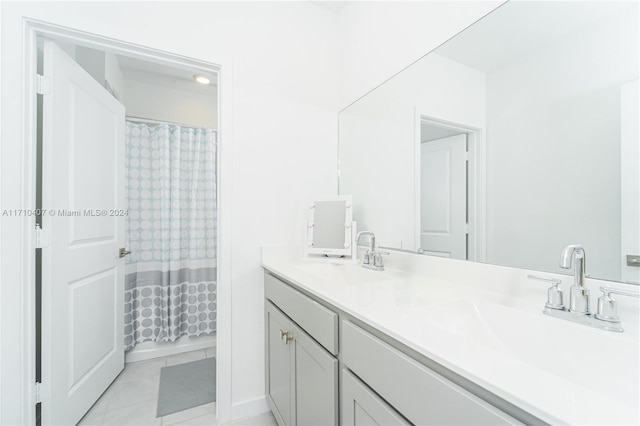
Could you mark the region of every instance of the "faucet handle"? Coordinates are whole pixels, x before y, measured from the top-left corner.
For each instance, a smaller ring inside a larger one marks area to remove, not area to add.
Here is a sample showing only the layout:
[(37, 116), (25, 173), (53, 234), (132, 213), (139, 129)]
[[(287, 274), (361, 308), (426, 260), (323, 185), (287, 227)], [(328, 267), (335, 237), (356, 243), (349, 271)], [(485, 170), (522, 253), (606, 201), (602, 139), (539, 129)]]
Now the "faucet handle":
[(600, 320), (611, 322), (621, 322), (617, 313), (617, 301), (611, 297), (611, 294), (615, 294), (634, 297), (640, 297), (640, 293), (612, 288), (610, 287), (600, 287), (600, 291), (604, 294), (598, 298), (596, 318)]
[(545, 305), (547, 308), (559, 310), (564, 310), (565, 308), (563, 300), (563, 291), (559, 286), (562, 281), (556, 278), (550, 278), (542, 277), (534, 275), (527, 275), (527, 278), (539, 281), (548, 282), (553, 285), (547, 290), (548, 296), (547, 301)]
[(391, 254), (387, 251), (376, 251), (373, 256), (373, 264), (374, 266), (383, 268), (384, 266), (382, 255), (387, 255)]

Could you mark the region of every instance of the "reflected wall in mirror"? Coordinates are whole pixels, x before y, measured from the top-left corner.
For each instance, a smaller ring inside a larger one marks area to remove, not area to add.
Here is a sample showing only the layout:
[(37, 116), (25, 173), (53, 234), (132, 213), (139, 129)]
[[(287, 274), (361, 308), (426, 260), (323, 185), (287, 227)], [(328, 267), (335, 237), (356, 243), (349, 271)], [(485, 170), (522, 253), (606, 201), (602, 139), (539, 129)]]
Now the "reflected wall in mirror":
[(559, 254), (566, 244), (581, 243), (587, 252), (587, 273), (594, 278), (640, 283), (640, 268), (627, 265), (626, 256), (640, 254), (640, 169), (638, 89), (640, 39), (638, 2), (614, 1), (513, 1), (505, 4), (345, 109), (339, 114), (339, 191), (355, 196), (354, 215), (362, 228), (375, 230), (380, 246), (548, 272), (567, 273), (559, 267)]

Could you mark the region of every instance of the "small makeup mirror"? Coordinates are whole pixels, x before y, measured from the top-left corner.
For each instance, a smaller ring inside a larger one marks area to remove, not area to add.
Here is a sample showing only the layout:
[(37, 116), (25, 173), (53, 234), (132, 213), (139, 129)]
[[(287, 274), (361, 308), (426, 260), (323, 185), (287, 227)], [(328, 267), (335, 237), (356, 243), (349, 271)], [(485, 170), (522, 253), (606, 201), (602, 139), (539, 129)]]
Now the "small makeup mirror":
[(352, 257), (354, 252), (354, 245), (353, 241), (355, 229), (355, 224), (352, 220), (352, 196), (333, 196), (318, 198), (308, 204), (307, 225), (305, 251), (307, 256), (311, 255), (317, 257), (323, 256), (333, 258)]

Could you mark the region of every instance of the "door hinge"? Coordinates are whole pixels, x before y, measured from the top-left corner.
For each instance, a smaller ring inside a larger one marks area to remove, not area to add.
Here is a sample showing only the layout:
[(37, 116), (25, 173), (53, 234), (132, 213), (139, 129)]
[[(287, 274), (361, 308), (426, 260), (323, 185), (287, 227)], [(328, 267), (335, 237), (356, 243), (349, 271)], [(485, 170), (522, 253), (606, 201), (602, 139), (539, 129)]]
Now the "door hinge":
[(465, 232), (468, 236), (469, 232), (469, 225), (467, 222), (465, 225)]
[(50, 236), (48, 231), (42, 229), (40, 225), (41, 224), (36, 224), (35, 231), (35, 247), (38, 248), (45, 248), (49, 247), (50, 243)]
[(470, 155), (469, 151), (465, 151), (464, 157), (466, 159), (464, 160), (468, 162), (470, 158)]
[(42, 389), (42, 385), (40, 382), (36, 382), (35, 385), (35, 404), (42, 403), (42, 396), (41, 394), (42, 392), (41, 387)]
[(47, 95), (51, 93), (51, 81), (49, 77), (43, 75), (37, 74), (36, 82), (37, 86), (37, 94), (43, 95)]

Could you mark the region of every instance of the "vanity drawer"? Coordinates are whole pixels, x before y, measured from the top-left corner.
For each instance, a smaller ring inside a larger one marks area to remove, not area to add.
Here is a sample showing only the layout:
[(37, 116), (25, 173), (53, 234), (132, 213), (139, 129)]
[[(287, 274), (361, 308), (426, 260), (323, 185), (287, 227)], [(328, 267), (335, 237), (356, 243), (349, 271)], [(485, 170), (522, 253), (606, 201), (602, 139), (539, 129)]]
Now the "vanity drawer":
[(423, 425), (482, 425), (521, 424), (516, 420), (489, 404), (434, 372), (425, 366), (350, 322), (343, 320), (341, 333), (342, 339), (342, 359), (348, 368), (412, 423)]
[(272, 275), (265, 272), (265, 297), (270, 300), (276, 305), (304, 330), (333, 355), (337, 355), (338, 351), (338, 315), (334, 312), (323, 306)]

